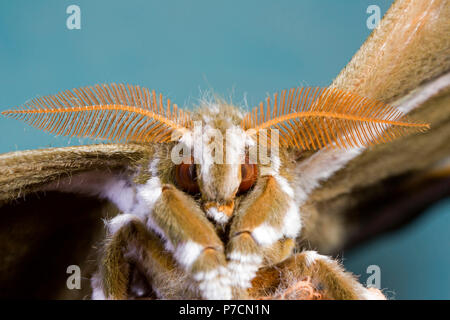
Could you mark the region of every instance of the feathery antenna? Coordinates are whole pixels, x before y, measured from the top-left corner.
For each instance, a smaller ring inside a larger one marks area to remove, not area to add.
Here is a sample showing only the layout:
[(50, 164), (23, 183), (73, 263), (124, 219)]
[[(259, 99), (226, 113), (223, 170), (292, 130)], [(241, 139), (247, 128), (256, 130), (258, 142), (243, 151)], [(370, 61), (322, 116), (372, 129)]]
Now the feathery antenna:
[(57, 94), (34, 99), (20, 107), (2, 112), (5, 116), (24, 121), (34, 127), (54, 134), (75, 137), (85, 137), (108, 140), (118, 142), (134, 141), (139, 142), (165, 142), (170, 141), (172, 131), (189, 126), (190, 122), (190, 117), (188, 113), (178, 108), (176, 104), (172, 106), (169, 98), (164, 102), (162, 95), (138, 86), (112, 83), (68, 90)]
[[(249, 134), (257, 136), (262, 134), (270, 136), (271, 129), (279, 129), (279, 141), (282, 146), (304, 149), (317, 149), (329, 147), (351, 148), (387, 142), (411, 132), (426, 131), (430, 125), (408, 121), (404, 115), (394, 107), (335, 88), (294, 88), (274, 95), (272, 102), (269, 96), (266, 101), (266, 107), (263, 102), (251, 112), (244, 116), (242, 126)], [(169, 142), (174, 130), (191, 127), (190, 114), (180, 109), (168, 99), (164, 102), (162, 95), (141, 87), (122, 84), (104, 84), (70, 90), (57, 94), (34, 99), (20, 107), (2, 112), (6, 116), (24, 121), (34, 127), (59, 135), (82, 137), (120, 142), (132, 141), (141, 142)]]
[(273, 103), (268, 96), (265, 111), (263, 101), (243, 118), (242, 127), (249, 133), (255, 136), (262, 134), (266, 130), (265, 135), (270, 136), (270, 129), (278, 129), (280, 145), (309, 150), (313, 150), (328, 147), (348, 148), (366, 146), (389, 141), (412, 132), (421, 132), (429, 129), (429, 124), (415, 123), (407, 120), (404, 114), (391, 106), (341, 90), (334, 88), (294, 88), (289, 91), (285, 90), (278, 94), (274, 94)]

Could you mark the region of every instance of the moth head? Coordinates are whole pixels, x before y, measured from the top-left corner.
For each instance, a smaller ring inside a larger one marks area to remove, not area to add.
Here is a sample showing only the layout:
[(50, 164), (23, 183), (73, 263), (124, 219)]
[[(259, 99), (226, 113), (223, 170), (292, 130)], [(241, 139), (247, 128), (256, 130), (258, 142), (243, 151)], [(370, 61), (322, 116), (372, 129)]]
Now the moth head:
[(316, 150), (326, 148), (360, 148), (379, 143), (387, 142), (410, 132), (426, 130), (430, 125), (410, 121), (394, 107), (335, 88), (294, 88), (269, 97), (250, 112), (246, 112), (220, 99), (210, 102), (204, 102), (193, 112), (184, 111), (160, 94), (138, 86), (119, 84), (104, 84), (64, 91), (56, 95), (33, 99), (22, 106), (1, 113), (7, 116), (22, 120), (37, 128), (59, 135), (108, 140), (114, 142), (134, 142), (148, 144), (169, 144), (171, 148), (169, 167), (173, 169), (172, 182), (176, 187), (200, 200), (204, 210), (218, 222), (226, 221), (237, 209), (239, 200), (248, 196), (261, 176), (273, 174), (283, 169), (284, 163), (278, 155), (287, 150)]
[(203, 103), (192, 116), (193, 127), (183, 133), (179, 139), (179, 144), (172, 149), (171, 155), (174, 163), (180, 162), (175, 157), (182, 157), (181, 163), (176, 165), (175, 174), (176, 185), (182, 190), (198, 198), (207, 214), (219, 223), (227, 222), (237, 207), (235, 199), (245, 197), (253, 188), (258, 177), (258, 164), (250, 161), (248, 150), (253, 141), (242, 128), (243, 113), (236, 107), (221, 100), (213, 102)]

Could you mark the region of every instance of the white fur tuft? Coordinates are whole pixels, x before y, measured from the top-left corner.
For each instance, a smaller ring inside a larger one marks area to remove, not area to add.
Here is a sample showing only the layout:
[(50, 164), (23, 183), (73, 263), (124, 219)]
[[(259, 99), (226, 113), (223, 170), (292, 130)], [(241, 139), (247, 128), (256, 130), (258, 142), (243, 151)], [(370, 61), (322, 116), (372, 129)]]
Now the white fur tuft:
[(244, 263), (236, 261), (230, 261), (228, 264), (229, 278), (232, 285), (237, 286), (241, 288), (249, 288), (251, 285), (251, 280), (255, 277), (256, 273), (259, 268), (259, 264), (248, 263)]
[(188, 241), (179, 245), (175, 248), (174, 257), (181, 265), (187, 269), (195, 262), (200, 255), (204, 248), (203, 246), (199, 244), (192, 241)]
[(226, 214), (214, 207), (210, 207), (206, 212), (206, 214), (212, 218), (217, 222), (220, 224), (224, 224), (228, 222), (229, 218)]
[(283, 191), (285, 193), (291, 198), (294, 198), (294, 191), (287, 180), (287, 179), (279, 175), (276, 175), (274, 176), (280, 187)]
[(227, 255), (228, 259), (242, 263), (257, 264), (258, 264), (262, 263), (262, 258), (260, 255), (254, 254), (247, 254), (237, 251), (233, 251)]
[(153, 209), (154, 205), (161, 195), (162, 191), (160, 180), (158, 177), (154, 177), (150, 179), (146, 183), (137, 187), (138, 195), (138, 196), (142, 198), (147, 205), (150, 212)]
[(330, 260), (329, 257), (322, 255), (319, 254), (315, 251), (311, 250), (309, 251), (305, 251), (304, 253), (306, 266), (309, 267), (317, 261), (320, 260)]
[(302, 226), (300, 213), (298, 207), (295, 202), (291, 199), (289, 206), (289, 208), (284, 217), (283, 221), (282, 232), (286, 237), (291, 238), (296, 238), (299, 234)]
[(252, 236), (259, 245), (264, 246), (270, 245), (281, 238), (283, 234), (280, 230), (278, 230), (271, 226), (266, 223), (262, 223), (262, 224), (254, 229), (251, 234)]
[(91, 297), (92, 300), (107, 300), (103, 290), (99, 276), (99, 274), (94, 274), (91, 279), (92, 294)]
[(133, 220), (139, 218), (135, 215), (131, 214), (119, 214), (107, 222), (107, 227), (109, 234), (114, 234), (123, 226), (129, 222)]
[(231, 290), (230, 286), (226, 284), (220, 278), (216, 278), (209, 281), (200, 282), (198, 286), (202, 294), (205, 299), (216, 300), (230, 300), (232, 297)]

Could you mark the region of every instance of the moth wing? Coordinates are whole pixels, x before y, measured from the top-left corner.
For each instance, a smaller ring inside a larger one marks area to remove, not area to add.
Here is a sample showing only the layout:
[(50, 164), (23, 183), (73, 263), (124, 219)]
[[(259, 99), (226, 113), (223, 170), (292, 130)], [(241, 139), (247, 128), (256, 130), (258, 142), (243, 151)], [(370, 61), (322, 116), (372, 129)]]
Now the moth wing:
[[(99, 179), (117, 174), (117, 172), (134, 164), (145, 154), (149, 152), (147, 148), (139, 144), (101, 144), (97, 145), (79, 146), (61, 148), (54, 148), (41, 150), (19, 151), (0, 155), (0, 185), (2, 189), (0, 196), (0, 202), (9, 201), (26, 196), (30, 193), (40, 191), (64, 191), (63, 189), (70, 191), (77, 189), (83, 194), (83, 187), (96, 192), (96, 187), (101, 187), (101, 181), (87, 181), (81, 186), (75, 185), (75, 181), (71, 182), (70, 179), (75, 175), (88, 172), (93, 174), (97, 173)], [(64, 181), (59, 186), (58, 181)]]
[[(105, 237), (102, 218), (111, 217), (117, 213), (117, 209), (110, 202), (101, 199), (102, 188), (119, 174), (126, 174), (127, 169), (135, 165), (149, 151), (146, 147), (136, 144), (108, 144), (14, 152), (0, 155), (0, 174), (1, 200), (0, 211), (3, 221), (0, 227), (0, 276), (1, 296), (24, 298), (87, 298), (90, 293), (89, 276), (95, 266), (96, 243)], [(80, 274), (80, 289), (76, 289), (78, 270)]]
[[(343, 150), (323, 149), (299, 161), (297, 165), (297, 192), (306, 194), (301, 203), (302, 212), (316, 222), (304, 225), (303, 236), (311, 245), (325, 252), (333, 252), (349, 241), (358, 242), (389, 228), (401, 219), (397, 216), (407, 213), (398, 210), (386, 209), (391, 218), (381, 217), (381, 210), (371, 215), (367, 213), (371, 208), (362, 206), (377, 195), (386, 195), (387, 188), (382, 186), (395, 177), (404, 177), (426, 169), (450, 155), (450, 72), (450, 22), (450, 7), (445, 0), (432, 2), (400, 0), (394, 3), (376, 29), (334, 81), (331, 86), (387, 103), (408, 114), (410, 119), (431, 123), (431, 129), (425, 133), (403, 137), (393, 142), (364, 149)], [(349, 216), (359, 210), (354, 224), (349, 222)], [(397, 179), (398, 188), (403, 188), (403, 179)], [(372, 227), (376, 221), (377, 227)]]

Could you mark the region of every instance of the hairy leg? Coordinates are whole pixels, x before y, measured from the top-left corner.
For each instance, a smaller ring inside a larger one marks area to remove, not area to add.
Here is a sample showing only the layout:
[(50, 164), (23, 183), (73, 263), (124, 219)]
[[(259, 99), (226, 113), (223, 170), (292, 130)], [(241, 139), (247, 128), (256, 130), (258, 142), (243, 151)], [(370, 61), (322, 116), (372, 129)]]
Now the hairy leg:
[(187, 292), (188, 286), (186, 282), (186, 276), (180, 271), (172, 257), (166, 252), (160, 240), (156, 235), (149, 231), (145, 225), (138, 219), (131, 219), (124, 224), (107, 240), (100, 265), (99, 272), (92, 280), (93, 288), (93, 299), (127, 299), (129, 287), (131, 279), (130, 268), (130, 264), (133, 263), (149, 282), (153, 291), (158, 298), (178, 298), (181, 296), (193, 296)]
[(163, 185), (161, 196), (155, 205), (154, 209), (147, 222), (148, 227), (160, 235), (167, 250), (172, 252), (174, 259), (183, 271), (193, 279), (194, 283), (193, 287), (198, 289), (200, 296), (205, 299), (231, 299), (232, 295), (226, 268), (226, 261), (223, 244), (219, 238), (213, 225), (209, 222), (204, 213), (193, 199), (170, 185)]
[(257, 270), (263, 266), (277, 263), (288, 257), (292, 252), (295, 243), (294, 240), (301, 228), (300, 214), (298, 208), (293, 200), (293, 190), (288, 183), (287, 179), (277, 174), (270, 174), (260, 178), (252, 193), (240, 207), (230, 229), (230, 240), (226, 248), (229, 261), (228, 267), (233, 287), (247, 290), (251, 285), (251, 281), (255, 275)]
[(293, 256), (275, 266), (260, 269), (252, 282), (252, 286), (249, 290), (249, 295), (254, 298), (267, 299), (322, 299), (355, 300), (360, 299), (364, 300), (379, 299), (386, 299), (380, 291), (363, 287), (351, 273), (345, 271), (341, 265), (336, 261), (326, 256), (321, 255), (314, 251), (304, 251)]

